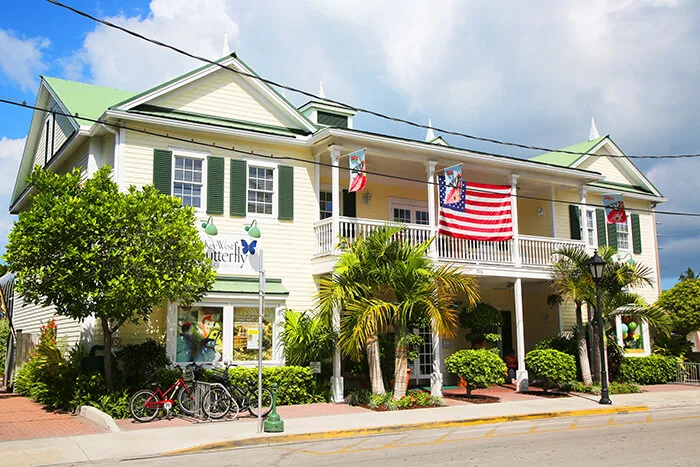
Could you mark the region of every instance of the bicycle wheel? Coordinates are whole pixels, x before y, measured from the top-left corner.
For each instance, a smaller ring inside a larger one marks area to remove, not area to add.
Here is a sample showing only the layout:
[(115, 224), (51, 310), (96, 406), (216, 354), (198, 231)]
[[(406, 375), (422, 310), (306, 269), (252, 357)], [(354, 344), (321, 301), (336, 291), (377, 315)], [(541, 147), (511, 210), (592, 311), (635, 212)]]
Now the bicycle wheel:
[(148, 422), (153, 420), (157, 415), (160, 410), (158, 406), (147, 406), (147, 403), (153, 403), (158, 401), (153, 392), (149, 390), (140, 390), (132, 396), (130, 403), (130, 411), (132, 416), (136, 421), (143, 422)]
[[(263, 417), (267, 415), (271, 412), (272, 400), (272, 392), (267, 388), (262, 388), (262, 415)], [(256, 417), (258, 416), (258, 392), (256, 388), (248, 394), (248, 410), (250, 414)]]
[(178, 391), (176, 399), (179, 407), (183, 414), (191, 416), (195, 415), (197, 402), (194, 395), (195, 391), (195, 385), (194, 385), (188, 389), (190, 389), (189, 394), (185, 388), (186, 387), (181, 387)]
[[(223, 387), (214, 387), (205, 394), (202, 403), (202, 408), (205, 414), (210, 418), (215, 419), (219, 419), (224, 417), (232, 407), (232, 399)], [(238, 407), (234, 400), (233, 402), (236, 408)]]

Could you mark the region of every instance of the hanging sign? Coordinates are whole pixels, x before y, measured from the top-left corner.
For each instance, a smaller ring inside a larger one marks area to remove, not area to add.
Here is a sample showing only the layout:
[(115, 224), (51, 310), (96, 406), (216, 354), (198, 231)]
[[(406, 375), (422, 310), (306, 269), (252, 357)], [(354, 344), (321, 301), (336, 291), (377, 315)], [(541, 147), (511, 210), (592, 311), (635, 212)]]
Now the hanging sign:
[(220, 275), (257, 275), (259, 271), (259, 240), (251, 239), (248, 235), (232, 234), (221, 234), (214, 225), (210, 216), (207, 222), (203, 222), (199, 231), (200, 238), (205, 245), (205, 254), (212, 262), (213, 269)]
[(444, 182), (446, 189), (444, 202), (447, 204), (452, 204), (459, 203), (462, 199), (462, 164), (458, 164), (453, 166), (449, 167), (444, 170)]
[(321, 362), (319, 361), (311, 361), (313, 362), (309, 362), (309, 366), (313, 374), (320, 374), (321, 372)]
[(366, 187), (366, 172), (365, 153), (365, 149), (360, 149), (349, 154), (350, 181), (349, 192), (355, 192), (360, 191)]
[(606, 220), (608, 224), (623, 223), (627, 221), (627, 218), (622, 194), (603, 194), (602, 197), (606, 215)]
[(258, 350), (260, 344), (259, 333), (259, 329), (256, 327), (247, 327), (247, 343), (246, 350)]

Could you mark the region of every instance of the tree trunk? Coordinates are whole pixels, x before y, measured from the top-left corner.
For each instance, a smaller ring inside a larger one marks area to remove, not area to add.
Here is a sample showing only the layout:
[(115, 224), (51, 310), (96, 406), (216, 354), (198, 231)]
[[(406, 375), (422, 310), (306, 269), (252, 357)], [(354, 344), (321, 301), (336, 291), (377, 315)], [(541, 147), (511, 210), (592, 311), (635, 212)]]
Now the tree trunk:
[(380, 353), (378, 336), (374, 335), (367, 339), (366, 344), (370, 380), (372, 392), (373, 394), (384, 395), (385, 391), (382, 372), (380, 364)]
[(405, 331), (402, 333), (396, 333), (395, 366), (393, 400), (399, 400), (406, 395), (408, 373), (407, 350), (406, 342), (404, 337)]
[(582, 305), (578, 302), (576, 305), (576, 312), (577, 324), (579, 328), (579, 332), (577, 334), (577, 338), (579, 362), (583, 383), (587, 385), (591, 385), (592, 381), (590, 363), (588, 356), (588, 348), (586, 338), (586, 329), (582, 315)]
[(111, 342), (112, 333), (109, 327), (108, 318), (102, 317), (101, 319), (103, 335), (104, 371), (105, 384), (109, 392), (111, 392), (113, 388), (112, 373), (112, 365)]

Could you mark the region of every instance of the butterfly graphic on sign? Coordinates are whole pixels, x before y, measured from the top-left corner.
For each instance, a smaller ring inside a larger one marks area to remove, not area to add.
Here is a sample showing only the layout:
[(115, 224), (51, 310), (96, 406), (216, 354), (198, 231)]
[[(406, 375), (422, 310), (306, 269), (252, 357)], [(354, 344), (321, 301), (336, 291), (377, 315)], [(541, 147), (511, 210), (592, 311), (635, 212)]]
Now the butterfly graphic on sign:
[(255, 249), (257, 245), (257, 240), (253, 240), (252, 242), (248, 243), (245, 239), (241, 239), (242, 249), (242, 253), (245, 254), (255, 255)]

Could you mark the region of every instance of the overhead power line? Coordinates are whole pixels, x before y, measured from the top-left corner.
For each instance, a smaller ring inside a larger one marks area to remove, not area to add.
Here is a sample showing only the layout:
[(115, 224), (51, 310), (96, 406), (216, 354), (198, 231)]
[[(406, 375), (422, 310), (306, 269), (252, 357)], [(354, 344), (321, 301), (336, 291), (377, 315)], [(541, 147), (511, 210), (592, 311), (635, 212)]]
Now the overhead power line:
[(177, 53), (202, 62), (210, 64), (239, 75), (254, 79), (277, 88), (284, 89), (314, 99), (337, 105), (355, 112), (368, 114), (379, 118), (404, 124), (418, 128), (429, 129), (450, 135), (462, 137), (473, 140), (524, 149), (584, 156), (642, 159), (677, 159), (696, 158), (700, 157), (700, 153), (690, 154), (664, 155), (632, 155), (608, 154), (593, 154), (563, 149), (554, 149), (542, 146), (532, 145), (478, 136), (456, 131), (426, 125), (399, 117), (395, 117), (373, 110), (344, 103), (340, 101), (318, 96), (307, 91), (264, 78), (253, 73), (233, 69), (218, 62), (192, 53), (167, 43), (143, 35), (133, 30), (94, 16), (86, 12), (55, 0), (47, 0), (48, 2), (108, 27), (119, 30), (127, 34), (155, 45), (169, 49)]
[[(205, 142), (194, 138), (177, 136), (170, 133), (162, 133), (134, 126), (81, 116), (77, 114), (71, 114), (34, 105), (29, 104), (23, 101), (4, 98), (0, 98), (0, 103), (65, 116), (103, 125), (149, 135), (156, 137), (234, 153), (252, 157), (277, 160), (288, 160), (323, 167), (334, 168), (333, 164), (291, 156), (264, 154), (250, 150), (237, 149), (233, 146)], [(524, 195), (515, 193), (514, 197), (518, 198), (597, 208), (604, 208), (605, 206), (601, 204), (574, 202), (567, 200)], [(372, 171), (365, 171), (366, 174), (392, 179), (426, 185), (439, 185), (438, 182)], [(626, 208), (627, 211), (668, 215), (675, 216), (700, 217), (700, 213), (695, 213)], [(490, 192), (470, 187), (471, 191), (490, 193)], [(338, 166), (340, 170), (350, 171), (350, 167)]]

